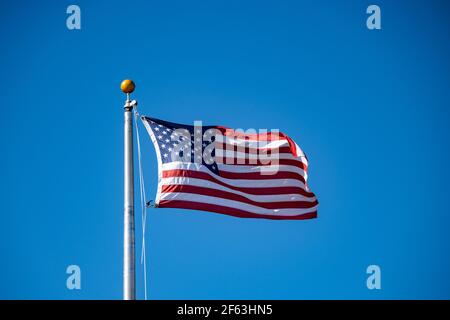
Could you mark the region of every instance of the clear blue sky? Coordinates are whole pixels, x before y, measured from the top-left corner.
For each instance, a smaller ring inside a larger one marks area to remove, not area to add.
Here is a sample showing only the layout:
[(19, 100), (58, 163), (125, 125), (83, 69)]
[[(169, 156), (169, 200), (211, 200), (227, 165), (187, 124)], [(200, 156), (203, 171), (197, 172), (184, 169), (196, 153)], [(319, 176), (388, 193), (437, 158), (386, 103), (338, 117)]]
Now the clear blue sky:
[[(0, 298), (51, 299), (121, 299), (122, 293), (123, 138), (123, 96), (118, 87), (123, 78), (134, 78), (141, 113), (158, 118), (189, 124), (196, 120), (236, 128), (278, 128), (292, 137), (310, 157), (310, 186), (320, 200), (319, 219), (307, 221), (277, 221), (235, 218), (211, 213), (170, 209), (151, 209), (148, 224), (149, 297), (154, 299), (251, 298), (255, 299), (358, 298), (450, 298), (449, 163), (450, 4), (446, 1), (375, 1), (382, 9), (382, 31), (369, 31), (365, 24), (368, 1), (79, 1), (73, 2), (81, 7), (82, 30), (70, 31), (66, 27), (68, 1), (11, 1), (2, 3), (0, 13), (1, 57), (0, 178), (1, 221), (0, 226)], [(155, 195), (157, 166), (153, 148), (146, 136), (143, 153), (149, 199)], [(382, 269), (382, 291), (369, 291), (366, 287), (366, 266), (377, 263)], [(82, 290), (66, 290), (66, 267), (72, 263), (81, 266)], [(142, 271), (138, 263), (138, 297), (143, 298)], [(140, 250), (140, 217), (137, 211), (137, 254)]]

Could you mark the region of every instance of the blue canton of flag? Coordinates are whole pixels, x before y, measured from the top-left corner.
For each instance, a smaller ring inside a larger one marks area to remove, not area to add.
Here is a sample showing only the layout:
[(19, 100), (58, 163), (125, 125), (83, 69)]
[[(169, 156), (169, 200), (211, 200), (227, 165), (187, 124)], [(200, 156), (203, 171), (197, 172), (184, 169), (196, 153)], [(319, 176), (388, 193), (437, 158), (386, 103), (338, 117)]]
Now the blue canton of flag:
[(214, 159), (215, 154), (215, 150), (206, 154), (206, 159), (209, 159), (208, 164), (204, 159), (203, 155), (207, 146), (214, 143), (214, 136), (211, 142), (205, 142), (203, 138), (205, 131), (215, 127), (207, 126), (195, 126), (178, 124), (144, 116), (140, 118), (145, 121), (153, 132), (155, 140), (154, 143), (159, 148), (161, 160), (163, 164), (181, 160), (201, 164), (215, 174), (219, 174), (218, 166)]

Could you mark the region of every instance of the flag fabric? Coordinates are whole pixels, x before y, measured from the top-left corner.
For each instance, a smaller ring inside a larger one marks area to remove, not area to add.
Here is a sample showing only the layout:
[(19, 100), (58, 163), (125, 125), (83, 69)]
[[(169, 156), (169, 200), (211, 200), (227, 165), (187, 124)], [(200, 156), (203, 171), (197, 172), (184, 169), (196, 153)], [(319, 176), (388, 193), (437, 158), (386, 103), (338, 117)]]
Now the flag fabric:
[(155, 206), (162, 208), (181, 208), (214, 212), (238, 217), (251, 218), (282, 219), (298, 220), (316, 218), (317, 214), (318, 201), (307, 185), (307, 176), (308, 162), (306, 156), (297, 144), (285, 134), (276, 131), (252, 133), (235, 130), (219, 126), (183, 125), (143, 116), (141, 118), (149, 134), (156, 151), (158, 163), (158, 185)]

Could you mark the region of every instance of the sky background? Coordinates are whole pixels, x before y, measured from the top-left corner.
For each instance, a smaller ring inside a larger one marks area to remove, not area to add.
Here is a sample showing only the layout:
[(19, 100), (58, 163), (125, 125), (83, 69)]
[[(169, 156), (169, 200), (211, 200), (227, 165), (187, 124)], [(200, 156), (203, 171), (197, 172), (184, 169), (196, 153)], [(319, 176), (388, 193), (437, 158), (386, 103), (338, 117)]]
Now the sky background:
[[(278, 128), (293, 138), (303, 149), (310, 160), (309, 185), (320, 201), (318, 219), (303, 221), (278, 221), (236, 218), (212, 213), (173, 209), (151, 209), (147, 223), (148, 294), (150, 299), (450, 299), (449, 171), (450, 45), (450, 1), (196, 1), (4, 1), (0, 6), (0, 69), (2, 74), (0, 132), (0, 203), (0, 299), (122, 299), (123, 192), (123, 96), (118, 86), (123, 79), (132, 78), (138, 85), (134, 94), (142, 114), (189, 125), (200, 119), (206, 125), (221, 125), (233, 128)], [(156, 192), (157, 166), (154, 148), (141, 125), (144, 171), (149, 200)], [(366, 29), (366, 6), (376, 3), (382, 8), (382, 30), (373, 31)], [(72, 3), (81, 6), (81, 30), (66, 29), (66, 7)], [(66, 289), (66, 268), (73, 263), (81, 267), (81, 290)], [(366, 289), (366, 267), (373, 264), (381, 266), (381, 290)], [(136, 253), (139, 260), (141, 241), (140, 211), (136, 206)], [(142, 269), (137, 261), (137, 297), (143, 298)]]

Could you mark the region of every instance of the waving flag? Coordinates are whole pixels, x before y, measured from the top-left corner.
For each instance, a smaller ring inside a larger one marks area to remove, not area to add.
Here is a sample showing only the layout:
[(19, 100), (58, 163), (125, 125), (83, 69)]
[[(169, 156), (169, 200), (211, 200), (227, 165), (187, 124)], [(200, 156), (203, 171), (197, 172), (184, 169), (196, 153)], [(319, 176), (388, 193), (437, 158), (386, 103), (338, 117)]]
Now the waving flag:
[(218, 126), (203, 126), (197, 122), (193, 126), (174, 123), (143, 116), (141, 118), (150, 136), (156, 151), (158, 162), (158, 189), (155, 201), (157, 207), (193, 209), (214, 212), (238, 217), (276, 219), (309, 219), (317, 217), (318, 202), (315, 196), (309, 189), (306, 182), (308, 163), (306, 156), (295, 142), (284, 134), (276, 131), (266, 132), (244, 132)]

